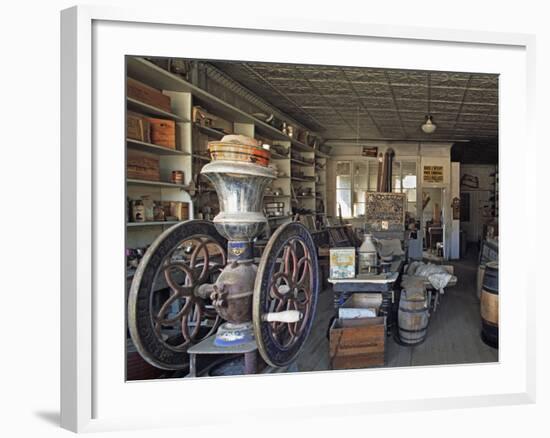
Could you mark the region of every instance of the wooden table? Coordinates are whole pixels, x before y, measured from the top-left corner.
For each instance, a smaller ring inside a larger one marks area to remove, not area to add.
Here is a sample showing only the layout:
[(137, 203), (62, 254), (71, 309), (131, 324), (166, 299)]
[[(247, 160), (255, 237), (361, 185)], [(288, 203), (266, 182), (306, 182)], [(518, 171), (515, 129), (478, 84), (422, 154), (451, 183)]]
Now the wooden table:
[(349, 296), (354, 293), (377, 293), (382, 295), (382, 304), (379, 312), (387, 317), (387, 323), (388, 333), (391, 333), (394, 321), (392, 309), (395, 299), (394, 288), (400, 281), (401, 272), (404, 264), (404, 259), (400, 258), (393, 261), (389, 272), (385, 274), (373, 275), (360, 275), (354, 278), (346, 279), (327, 279), (333, 285), (334, 299), (334, 306), (335, 310), (342, 306)]

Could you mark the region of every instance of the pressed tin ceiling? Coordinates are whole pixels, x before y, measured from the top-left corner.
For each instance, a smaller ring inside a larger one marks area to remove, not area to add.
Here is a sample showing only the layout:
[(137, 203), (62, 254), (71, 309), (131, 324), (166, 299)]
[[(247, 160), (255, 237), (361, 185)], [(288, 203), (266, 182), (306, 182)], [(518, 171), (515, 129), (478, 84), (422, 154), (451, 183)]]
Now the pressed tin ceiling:
[[(498, 75), (472, 73), (402, 70), (350, 67), (216, 61), (211, 64), (272, 105), (321, 136), (329, 142), (337, 140), (375, 139), (396, 140), (433, 140), (470, 141), (471, 145), (496, 150), (498, 143)], [(430, 135), (425, 134), (419, 129), (429, 111), (438, 127), (436, 132)]]

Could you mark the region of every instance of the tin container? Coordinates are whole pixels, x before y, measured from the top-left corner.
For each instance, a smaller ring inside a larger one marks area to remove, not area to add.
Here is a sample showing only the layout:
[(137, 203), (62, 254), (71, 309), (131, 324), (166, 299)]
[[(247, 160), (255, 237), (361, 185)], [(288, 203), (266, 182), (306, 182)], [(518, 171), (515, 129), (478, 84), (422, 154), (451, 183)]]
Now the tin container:
[(330, 248), (330, 278), (336, 279), (351, 278), (355, 278), (356, 274), (355, 270), (356, 264), (355, 258), (356, 250), (354, 247), (348, 247), (344, 248)]
[(175, 170), (171, 172), (171, 182), (175, 184), (183, 184), (184, 182), (184, 172), (180, 170)]
[(142, 200), (136, 200), (132, 202), (132, 221), (135, 222), (144, 222), (145, 220), (145, 208)]
[(223, 142), (209, 142), (209, 152), (213, 161), (232, 161), (254, 163), (266, 167), (268, 166), (271, 154), (268, 149), (242, 144)]

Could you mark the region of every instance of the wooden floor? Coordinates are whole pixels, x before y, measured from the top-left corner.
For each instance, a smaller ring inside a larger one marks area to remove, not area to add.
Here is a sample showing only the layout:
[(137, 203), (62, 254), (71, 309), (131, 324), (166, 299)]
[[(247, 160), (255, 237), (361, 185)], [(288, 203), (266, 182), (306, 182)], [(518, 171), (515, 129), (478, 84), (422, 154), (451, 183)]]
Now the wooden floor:
[[(386, 337), (386, 366), (391, 367), (493, 362), (498, 361), (498, 350), (490, 347), (483, 343), (480, 338), (480, 327), (479, 302), (475, 290), (477, 266), (475, 251), (471, 251), (466, 259), (456, 262), (451, 262), (455, 267), (455, 274), (458, 278), (458, 284), (446, 290), (435, 313), (431, 316), (427, 338), (424, 343), (413, 347), (400, 346), (390, 337)], [(297, 361), (298, 371), (316, 371), (329, 369), (328, 339), (327, 335), (329, 322), (334, 315), (332, 290), (328, 288), (320, 294), (316, 317), (311, 335)]]

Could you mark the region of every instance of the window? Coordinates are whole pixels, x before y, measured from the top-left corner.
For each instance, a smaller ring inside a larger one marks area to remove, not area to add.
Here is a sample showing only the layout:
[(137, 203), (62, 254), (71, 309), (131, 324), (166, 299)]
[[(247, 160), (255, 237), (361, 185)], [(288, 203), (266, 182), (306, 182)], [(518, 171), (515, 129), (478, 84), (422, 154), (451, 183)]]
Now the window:
[[(355, 161), (338, 161), (336, 167), (336, 215), (339, 215), (338, 206), (341, 210), (342, 218), (359, 218), (365, 215), (365, 201), (367, 192), (373, 192), (377, 191), (378, 163), (377, 159)], [(392, 191), (406, 194), (407, 203), (406, 210), (413, 218), (417, 216), (416, 199), (416, 190), (417, 184), (416, 161), (394, 161), (392, 165)]]
[(340, 206), (342, 217), (346, 218), (359, 217), (363, 216), (365, 212), (365, 204), (366, 192), (371, 191), (376, 191), (377, 187), (378, 165), (378, 159), (371, 160), (363, 160), (355, 162), (347, 161), (338, 161), (336, 168), (336, 215), (340, 214), (338, 210)]
[(416, 202), (416, 187), (417, 182), (416, 167), (416, 162), (412, 161), (394, 161), (392, 171), (392, 191), (400, 193), (406, 193), (407, 206), (406, 210), (412, 217), (416, 217), (417, 213)]
[(338, 161), (336, 168), (336, 213), (337, 217), (341, 213), (342, 217), (351, 218), (352, 208), (351, 178), (351, 162), (347, 161)]

